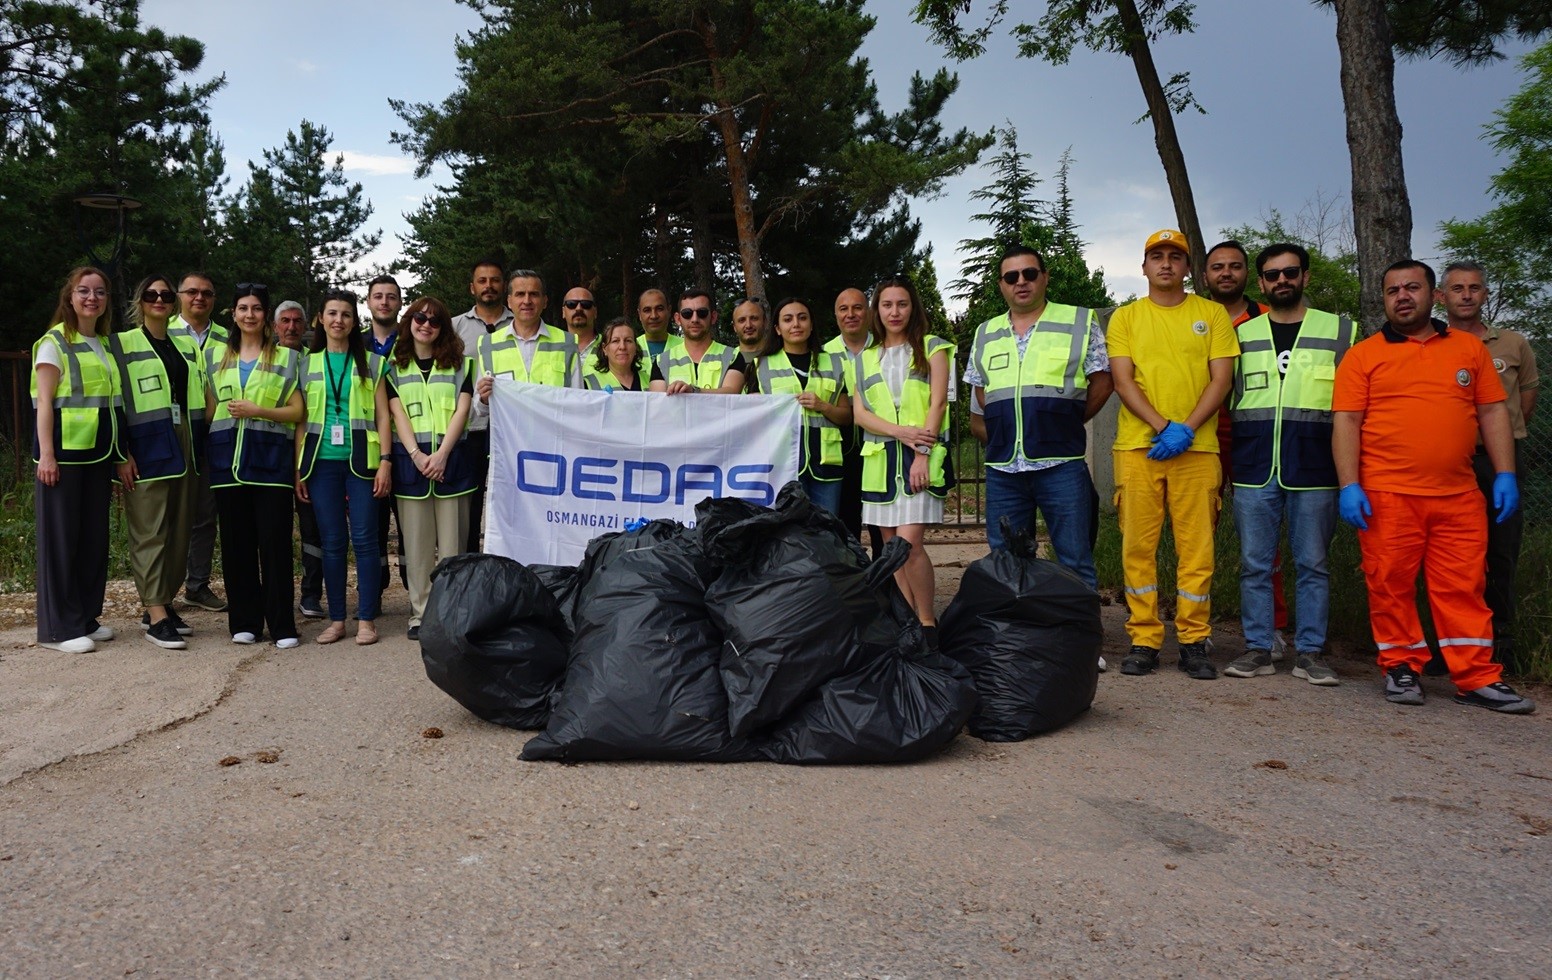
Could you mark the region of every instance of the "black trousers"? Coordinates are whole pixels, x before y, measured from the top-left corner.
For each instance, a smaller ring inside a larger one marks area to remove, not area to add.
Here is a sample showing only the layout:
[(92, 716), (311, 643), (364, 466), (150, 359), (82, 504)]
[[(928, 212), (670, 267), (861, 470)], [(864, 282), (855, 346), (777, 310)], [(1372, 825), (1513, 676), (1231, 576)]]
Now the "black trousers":
[(489, 430), (469, 430), (465, 446), (477, 479), (476, 488), (470, 496), (471, 502), (470, 507), (468, 533), (465, 545), (465, 553), (481, 553), (481, 530), (490, 457), (490, 443)]
[(59, 481), (52, 488), (35, 481), (37, 635), (40, 642), (62, 642), (91, 634), (98, 626), (103, 610), (108, 568), (109, 512), (114, 464), (106, 461), (92, 464), (59, 465)]
[(312, 504), (295, 499), (295, 508), (302, 550), (301, 558), (302, 574), (300, 586), (300, 601), (310, 609), (321, 609), (323, 583), (322, 572), (322, 547), (320, 533)]
[[(1488, 516), (1488, 544), (1486, 556), (1486, 585), (1484, 598), (1492, 613), (1494, 642), (1501, 655), (1511, 651), (1516, 619), (1517, 602), (1515, 581), (1524, 530), (1523, 508), (1501, 524), (1496, 522), (1496, 512), (1492, 505), (1492, 487), (1496, 473), (1490, 459), (1484, 450), (1474, 455), (1473, 464), (1479, 486), (1486, 501)], [(1515, 472), (1523, 475), (1519, 440), (1515, 441)]]
[(271, 640), (298, 637), (293, 606), (294, 590), (291, 541), (294, 492), (288, 487), (242, 486), (215, 488), (218, 512), (224, 576), (227, 594), (230, 633), (249, 632), (259, 637), (267, 626)]

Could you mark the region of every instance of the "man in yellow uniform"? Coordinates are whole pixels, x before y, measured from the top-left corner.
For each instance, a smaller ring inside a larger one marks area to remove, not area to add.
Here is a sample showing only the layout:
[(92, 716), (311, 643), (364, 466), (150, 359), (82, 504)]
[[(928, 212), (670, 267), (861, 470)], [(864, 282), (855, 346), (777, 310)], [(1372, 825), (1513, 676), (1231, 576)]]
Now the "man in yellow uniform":
[(1195, 679), (1213, 679), (1218, 675), (1209, 658), (1210, 594), (1214, 567), (1213, 542), (1221, 477), (1215, 421), (1232, 381), (1233, 361), (1240, 351), (1230, 319), (1221, 305), (1185, 291), (1190, 264), (1187, 238), (1177, 230), (1159, 230), (1146, 240), (1143, 268), (1149, 295), (1117, 310), (1110, 321), (1107, 336), (1114, 387), (1122, 402), (1114, 451), (1125, 589), (1130, 616), (1126, 627), (1132, 646), (1122, 662), (1121, 673), (1140, 676), (1156, 669), (1165, 633), (1158, 611), (1157, 551), (1165, 516), (1169, 517), (1178, 556), (1176, 626), (1180, 669)]

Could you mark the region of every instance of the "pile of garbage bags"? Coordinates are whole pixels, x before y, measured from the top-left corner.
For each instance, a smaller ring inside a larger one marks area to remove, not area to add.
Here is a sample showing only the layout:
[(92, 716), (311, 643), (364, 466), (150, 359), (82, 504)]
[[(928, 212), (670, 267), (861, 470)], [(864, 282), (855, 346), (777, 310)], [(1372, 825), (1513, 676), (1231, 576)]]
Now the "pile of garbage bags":
[[(697, 509), (694, 529), (666, 520), (593, 540), (578, 567), (530, 566), (491, 555), (458, 555), (439, 564), (419, 636), (429, 679), (474, 714), (499, 725), (542, 730), (523, 747), (523, 759), (572, 761), (634, 759), (808, 763), (879, 763), (915, 761), (939, 750), (982, 715), (993, 720), (986, 731), (1043, 730), (1083, 710), (1093, 698), (1094, 648), (1083, 705), (1074, 709), (1059, 692), (1030, 692), (1012, 728), (1003, 716), (1007, 688), (1022, 676), (1082, 689), (1080, 671), (1057, 670), (1052, 651), (1037, 656), (1043, 666), (1003, 678), (991, 711), (977, 707), (976, 671), (992, 678), (1011, 672), (999, 640), (982, 655), (944, 643), (944, 655), (929, 651), (921, 627), (892, 580), (910, 546), (896, 539), (872, 561), (832, 514), (813, 505), (794, 482), (783, 489), (772, 509), (733, 499), (707, 499)], [(1003, 623), (989, 618), (1022, 581), (985, 590), (995, 601), (983, 609), (962, 592), (965, 643), (982, 643), (984, 629), (1000, 635)], [(1047, 627), (1026, 615), (1006, 621), (1023, 636)], [(1064, 611), (1051, 641), (1080, 635)], [(1093, 632), (1098, 635), (1098, 600), (1095, 596)]]

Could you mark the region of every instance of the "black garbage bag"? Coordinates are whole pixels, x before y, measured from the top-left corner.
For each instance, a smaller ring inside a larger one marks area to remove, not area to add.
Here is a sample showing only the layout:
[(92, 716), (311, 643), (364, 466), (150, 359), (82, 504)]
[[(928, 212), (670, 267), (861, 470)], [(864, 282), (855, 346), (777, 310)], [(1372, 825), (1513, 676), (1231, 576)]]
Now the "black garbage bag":
[(636, 547), (609, 546), (614, 553), (594, 568), (578, 595), (575, 636), (565, 677), (547, 729), (524, 745), (522, 759), (571, 761), (633, 759), (738, 761), (755, 757), (750, 744), (729, 734), (727, 702), (717, 667), (723, 638), (704, 605), (705, 585), (715, 570), (701, 551), (695, 533), (681, 527), (675, 534), (656, 533)]
[(524, 729), (543, 728), (548, 720), (551, 696), (565, 669), (570, 632), (550, 591), (535, 574), (514, 560), (495, 555), (461, 554), (441, 561), (432, 574), (432, 588), (419, 633), (423, 660), (430, 680), (476, 716), (497, 724)]
[(581, 585), (580, 569), (574, 566), (533, 564), (527, 566), (549, 590), (556, 600), (557, 607), (569, 631), (574, 629), (574, 610), (578, 592)]
[(967, 666), (980, 694), (980, 705), (969, 721), (969, 733), (988, 741), (1016, 741), (1063, 726), (1089, 708), (1097, 691), (1098, 662), (1103, 642), (1099, 596), (1073, 573), (1057, 563), (1037, 558), (1035, 543), (1027, 533), (1012, 534), (1004, 524), (1008, 551), (995, 551), (971, 564), (962, 577), (960, 589), (939, 623), (943, 654)]
[(975, 708), (976, 692), (968, 671), (953, 661), (927, 651), (919, 624), (891, 583), (891, 609), (875, 621), (862, 638), (868, 660), (855, 672), (826, 681), (810, 698), (756, 740), (762, 757), (775, 762), (813, 764), (861, 764), (917, 761), (941, 749), (955, 738)]
[(708, 500), (697, 508), (697, 524), (707, 554), (725, 565), (705, 596), (707, 607), (725, 636), (719, 667), (727, 695), (730, 732), (743, 737), (778, 720), (830, 678), (854, 672), (864, 663), (861, 635), (889, 606), (882, 588), (909, 554), (909, 545), (902, 541), (871, 565), (837, 518), (810, 502), (795, 482), (782, 489), (774, 509), (754, 508), (740, 520), (721, 520), (732, 510), (726, 501)]

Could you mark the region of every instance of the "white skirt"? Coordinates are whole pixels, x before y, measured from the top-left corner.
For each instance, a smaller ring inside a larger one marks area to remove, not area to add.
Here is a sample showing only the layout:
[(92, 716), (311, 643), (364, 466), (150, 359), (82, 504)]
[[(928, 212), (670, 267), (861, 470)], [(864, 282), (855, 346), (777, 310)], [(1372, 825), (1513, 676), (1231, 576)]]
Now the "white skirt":
[(862, 502), (862, 523), (882, 527), (896, 527), (912, 524), (938, 524), (942, 522), (944, 511), (944, 500), (926, 492), (908, 495), (898, 483), (895, 500), (886, 504)]

